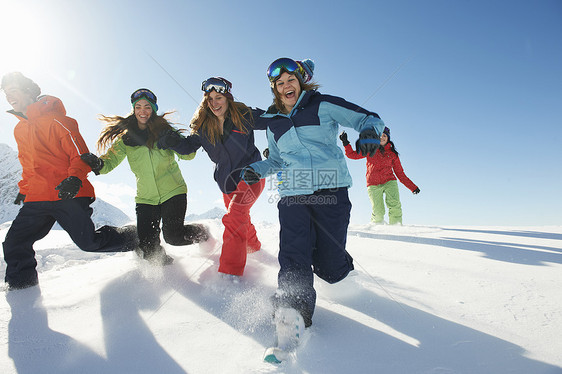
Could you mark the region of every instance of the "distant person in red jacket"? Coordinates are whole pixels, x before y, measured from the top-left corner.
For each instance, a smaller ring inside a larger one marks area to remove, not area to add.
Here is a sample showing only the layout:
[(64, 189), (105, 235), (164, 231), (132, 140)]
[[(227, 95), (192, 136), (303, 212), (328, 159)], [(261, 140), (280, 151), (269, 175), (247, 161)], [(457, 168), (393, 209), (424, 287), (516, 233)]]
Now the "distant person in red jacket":
[(364, 156), (354, 151), (348, 140), (345, 131), (339, 136), (345, 148), (345, 153), (348, 158), (353, 159), (359, 159), (367, 157), (367, 167), (366, 176), (368, 189), (368, 193), (372, 206), (372, 211), (371, 222), (378, 224), (384, 224), (385, 207), (383, 200), (383, 195), (385, 195), (385, 200), (389, 213), (389, 224), (393, 225), (398, 224), (402, 225), (402, 212), (397, 179), (415, 194), (419, 194), (420, 190), (404, 173), (399, 157), (394, 144), (390, 139), (390, 129), (386, 126), (380, 138), (380, 147), (373, 156)]

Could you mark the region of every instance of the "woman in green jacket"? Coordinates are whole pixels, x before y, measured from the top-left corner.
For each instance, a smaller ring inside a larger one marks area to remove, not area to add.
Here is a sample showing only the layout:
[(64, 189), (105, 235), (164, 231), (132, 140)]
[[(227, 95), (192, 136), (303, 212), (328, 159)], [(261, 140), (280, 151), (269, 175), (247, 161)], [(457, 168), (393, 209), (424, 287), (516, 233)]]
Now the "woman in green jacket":
[(96, 174), (107, 174), (116, 167), (127, 157), (131, 169), (136, 176), (137, 186), (136, 204), (137, 228), (139, 239), (139, 256), (153, 263), (166, 265), (172, 263), (173, 259), (166, 254), (160, 243), (160, 226), (161, 220), (164, 240), (170, 245), (187, 245), (209, 239), (206, 230), (200, 225), (183, 225), (187, 206), (187, 187), (175, 158), (190, 160), (195, 157), (195, 153), (180, 156), (171, 150), (163, 150), (156, 147), (157, 136), (162, 130), (173, 129), (166, 117), (169, 113), (158, 115), (157, 96), (148, 89), (139, 89), (131, 95), (133, 111), (128, 117), (114, 116), (100, 116), (101, 121), (108, 123), (97, 142), (98, 150), (103, 151), (109, 147), (106, 153), (99, 158), (92, 154), (82, 155), (82, 159), (89, 165)]

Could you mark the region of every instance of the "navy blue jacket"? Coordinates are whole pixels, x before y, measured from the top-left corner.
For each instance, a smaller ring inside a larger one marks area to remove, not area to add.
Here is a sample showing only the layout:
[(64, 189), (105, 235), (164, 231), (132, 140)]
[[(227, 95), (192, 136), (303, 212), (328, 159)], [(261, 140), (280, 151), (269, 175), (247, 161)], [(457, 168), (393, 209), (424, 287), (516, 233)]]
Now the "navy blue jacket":
[[(253, 129), (250, 127), (248, 133), (244, 133), (237, 129), (231, 119), (226, 117), (223, 127), (223, 135), (214, 145), (204, 136), (198, 133), (190, 135), (182, 140), (173, 150), (179, 154), (189, 154), (195, 152), (201, 147), (206, 151), (209, 157), (215, 164), (214, 178), (220, 189), (224, 194), (229, 194), (235, 191), (240, 180), (241, 169), (250, 164), (261, 160), (261, 154), (254, 143), (254, 138)], [(257, 109), (252, 109), (253, 117), (257, 119), (264, 111)]]

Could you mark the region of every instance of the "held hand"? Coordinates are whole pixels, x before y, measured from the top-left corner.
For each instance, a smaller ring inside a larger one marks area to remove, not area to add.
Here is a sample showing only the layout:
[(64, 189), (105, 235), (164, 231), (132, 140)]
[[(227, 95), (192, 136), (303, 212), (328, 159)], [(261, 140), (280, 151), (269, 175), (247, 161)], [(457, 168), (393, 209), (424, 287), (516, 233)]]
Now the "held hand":
[(420, 191), (419, 187), (418, 189), (417, 187), (413, 192), (414, 195), (417, 195)]
[(58, 196), (61, 200), (68, 200), (74, 198), (77, 194), (82, 186), (82, 181), (78, 177), (74, 176), (70, 176), (62, 181), (55, 189), (59, 191)]
[(178, 132), (171, 129), (168, 129), (163, 131), (159, 134), (159, 138), (157, 143), (157, 147), (161, 149), (172, 149), (178, 145), (183, 138)]
[(342, 143), (344, 147), (350, 144), (350, 141), (349, 143), (347, 135), (345, 131), (343, 131), (340, 135), (339, 137), (342, 142)]
[(360, 134), (358, 143), (359, 149), (356, 151), (363, 156), (373, 156), (380, 145), (380, 137), (374, 129), (368, 128), (370, 129), (363, 130)]
[(19, 192), (14, 202), (14, 204), (19, 205), (24, 202), (26, 195), (24, 195), (20, 193)]
[(104, 165), (104, 161), (98, 157), (94, 154), (90, 153), (85, 153), (80, 156), (82, 160), (83, 161), (88, 165), (90, 166), (95, 175), (99, 175), (100, 174), (100, 170), (102, 169)]
[(261, 177), (254, 169), (249, 166), (243, 168), (240, 175), (242, 180), (244, 180), (248, 185), (252, 185), (259, 182), (261, 178)]

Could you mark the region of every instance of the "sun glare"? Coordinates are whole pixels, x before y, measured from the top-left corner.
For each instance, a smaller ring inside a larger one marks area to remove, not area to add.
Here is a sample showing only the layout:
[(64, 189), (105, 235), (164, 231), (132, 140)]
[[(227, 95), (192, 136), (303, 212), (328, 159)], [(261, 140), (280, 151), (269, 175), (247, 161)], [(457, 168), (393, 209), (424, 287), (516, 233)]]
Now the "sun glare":
[(34, 71), (39, 70), (42, 62), (42, 58), (49, 44), (49, 42), (45, 35), (44, 20), (46, 16), (43, 12), (45, 5), (39, 2), (31, 1), (13, 1), (2, 1), (1, 11), (2, 15), (2, 22), (0, 22), (0, 29), (1, 43), (3, 51), (0, 61), (0, 72), (4, 73), (8, 71), (18, 70), (19, 71)]

